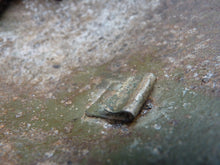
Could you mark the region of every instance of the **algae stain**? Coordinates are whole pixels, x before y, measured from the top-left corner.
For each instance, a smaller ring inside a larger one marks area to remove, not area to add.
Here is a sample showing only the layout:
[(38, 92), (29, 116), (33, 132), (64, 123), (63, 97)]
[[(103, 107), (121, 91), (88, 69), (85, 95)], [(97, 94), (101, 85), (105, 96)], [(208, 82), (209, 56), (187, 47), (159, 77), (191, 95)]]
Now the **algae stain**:
[[(137, 153), (137, 150), (128, 150), (128, 146), (136, 136), (140, 137), (142, 144), (148, 144), (150, 140), (145, 137), (150, 137), (152, 141), (153, 138), (158, 135), (158, 130), (156, 130), (151, 126), (159, 123), (162, 127), (159, 134), (164, 136), (168, 136), (166, 131), (170, 129), (162, 129), (165, 127), (169, 128), (170, 126), (167, 116), (174, 120), (180, 121), (184, 124), (174, 128), (172, 132), (180, 134), (182, 133), (176, 129), (181, 129), (185, 127), (190, 130), (190, 124), (195, 129), (199, 129), (202, 130), (215, 125), (216, 119), (210, 122), (210, 117), (214, 118), (218, 111), (219, 104), (217, 99), (213, 99), (207, 98), (193, 91), (189, 90), (182, 84), (175, 81), (170, 81), (159, 80), (156, 85), (152, 95), (155, 105), (159, 109), (152, 109), (147, 115), (140, 118), (135, 125), (131, 128), (134, 134), (127, 136), (127, 140), (124, 136), (112, 139), (103, 140), (100, 131), (102, 129), (100, 125), (91, 124), (84, 122), (82, 118), (84, 114), (89, 97), (89, 93), (93, 91), (94, 85), (91, 84), (91, 88), (80, 93), (79, 91), (69, 93), (65, 91), (56, 94), (56, 99), (32, 99), (27, 97), (25, 102), (21, 100), (13, 101), (4, 105), (4, 109), (8, 109), (8, 113), (0, 118), (6, 125), (6, 127), (15, 130), (19, 128), (21, 122), (30, 123), (34, 129), (45, 130), (47, 138), (43, 140), (40, 144), (33, 141), (31, 136), (30, 141), (26, 141), (21, 137), (13, 140), (17, 143), (21, 143), (24, 145), (17, 148), (19, 154), (24, 162), (31, 161), (35, 152), (31, 150), (37, 147), (38, 156), (42, 157), (46, 151), (55, 148), (51, 145), (60, 138), (57, 138), (62, 135), (63, 136), (74, 144), (74, 139), (77, 143), (86, 145), (86, 147), (95, 145), (90, 141), (94, 140), (98, 145), (101, 141), (102, 146), (96, 146), (94, 150), (91, 150), (93, 156), (101, 154), (97, 150), (104, 151), (106, 147), (112, 152), (106, 157), (102, 154), (101, 157), (109, 158), (114, 162), (123, 161), (130, 155), (128, 160), (132, 160), (132, 157), (135, 157), (134, 161), (147, 160), (143, 157), (136, 157)], [(80, 84), (81, 87), (87, 85), (90, 81), (91, 77), (100, 77), (103, 79), (116, 76), (109, 69), (110, 63), (97, 67), (87, 67), (86, 72), (80, 72), (73, 76), (76, 83)], [(152, 72), (162, 74), (160, 70), (162, 66), (149, 56), (131, 56), (127, 62), (129, 68), (135, 68), (139, 73)], [(193, 120), (194, 119), (199, 120), (196, 113), (201, 113), (200, 117), (204, 120), (209, 119), (206, 123), (206, 127), (201, 128), (199, 124)], [(140, 149), (141, 153), (147, 153), (147, 155), (152, 156), (150, 153), (154, 148), (148, 150), (147, 145), (145, 145)], [(52, 128), (60, 132), (55, 136), (48, 135)], [(60, 103), (65, 98), (71, 99), (71, 104)], [(131, 73), (126, 73), (119, 70), (118, 74), (128, 75)], [(21, 116), (16, 118), (16, 114), (19, 116), (19, 111), (23, 111)], [(111, 137), (114, 132), (113, 130), (107, 136)], [(66, 131), (66, 127), (70, 127), (70, 131)], [(166, 147), (166, 142), (160, 139), (163, 143)], [(28, 132), (25, 124), (24, 131)], [(30, 159), (25, 160), (27, 154)], [(116, 149), (117, 155), (114, 154), (114, 149)], [(125, 143), (121, 144), (121, 141), (126, 141)], [(192, 119), (187, 121), (187, 117)], [(175, 138), (175, 134), (170, 136)], [(61, 151), (59, 147), (56, 150)], [(214, 106), (209, 107), (210, 104)], [(89, 158), (84, 161), (87, 162)], [(155, 139), (155, 145), (157, 142)], [(149, 126), (149, 128), (144, 127)]]
[[(75, 91), (70, 93), (66, 91), (56, 93), (56, 99), (37, 99), (30, 98), (26, 95), (22, 96), (22, 99), (16, 101), (12, 101), (4, 105), (8, 110), (8, 114), (4, 116), (3, 120), (6, 124), (6, 125), (12, 129), (18, 128), (21, 122), (26, 123), (32, 124), (32, 127), (46, 129), (44, 130), (49, 130), (53, 127), (62, 131), (65, 125), (70, 122), (78, 120), (79, 122), (84, 114), (89, 97), (88, 98), (89, 92), (93, 90), (94, 85), (90, 82), (92, 77), (96, 78), (99, 77), (103, 80), (103, 79), (112, 78), (118, 77), (118, 75), (123, 75), (125, 76), (130, 74), (129, 72), (125, 72), (120, 70), (114, 74), (109, 68), (112, 63), (122, 59), (118, 58), (110, 62), (97, 67), (85, 67), (82, 71), (78, 71), (74, 73), (70, 79), (66, 84), (68, 87), (71, 83), (75, 83), (79, 85), (79, 88), (89, 84), (91, 85), (90, 89), (84, 91), (80, 93), (80, 90)], [(155, 63), (151, 55), (134, 55), (124, 60), (127, 64), (129, 69), (134, 68), (141, 73), (154, 72), (158, 72), (160, 65)], [(69, 105), (61, 104), (62, 98), (68, 98), (72, 103)], [(21, 117), (16, 118), (16, 114), (20, 112), (22, 113)], [(74, 125), (82, 125), (82, 123), (78, 122)], [(22, 101), (23, 98), (25, 102)]]

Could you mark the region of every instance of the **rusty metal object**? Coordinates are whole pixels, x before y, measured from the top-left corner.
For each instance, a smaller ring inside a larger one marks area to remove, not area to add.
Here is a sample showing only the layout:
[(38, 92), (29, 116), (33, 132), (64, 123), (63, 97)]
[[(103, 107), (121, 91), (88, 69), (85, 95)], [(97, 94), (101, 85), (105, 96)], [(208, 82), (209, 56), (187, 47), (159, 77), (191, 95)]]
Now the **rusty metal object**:
[(132, 121), (138, 114), (140, 112), (141, 108), (148, 97), (153, 88), (153, 86), (156, 80), (155, 76), (151, 73), (150, 74), (133, 76), (129, 77), (129, 78), (118, 81), (103, 82), (102, 87), (100, 87), (97, 91), (96, 96), (92, 98), (94, 100), (91, 104), (86, 111), (86, 115), (90, 117), (98, 117), (112, 120), (116, 120), (128, 122)]

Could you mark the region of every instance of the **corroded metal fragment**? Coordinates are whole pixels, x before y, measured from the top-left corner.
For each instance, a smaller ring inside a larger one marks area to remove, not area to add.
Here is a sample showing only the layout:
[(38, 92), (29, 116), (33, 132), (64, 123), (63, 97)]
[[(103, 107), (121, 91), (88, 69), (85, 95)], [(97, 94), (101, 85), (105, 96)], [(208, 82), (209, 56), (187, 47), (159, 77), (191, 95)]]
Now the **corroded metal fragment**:
[(154, 84), (156, 80), (155, 76), (151, 73), (149, 74), (132, 76), (126, 79), (119, 81), (108, 81), (102, 83), (95, 93), (93, 91), (92, 103), (88, 107), (86, 111), (86, 115), (90, 117), (98, 117), (108, 119), (124, 121), (128, 122), (133, 120), (138, 114), (141, 108), (152, 90)]

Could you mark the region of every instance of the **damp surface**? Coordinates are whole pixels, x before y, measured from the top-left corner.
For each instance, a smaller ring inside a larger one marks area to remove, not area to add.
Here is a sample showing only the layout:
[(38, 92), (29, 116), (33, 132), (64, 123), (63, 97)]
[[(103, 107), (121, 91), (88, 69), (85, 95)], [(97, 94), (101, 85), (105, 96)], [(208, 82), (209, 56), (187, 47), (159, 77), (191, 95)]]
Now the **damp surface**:
[[(48, 165), (61, 164), (67, 165), (74, 164), (144, 164), (187, 164), (220, 164), (219, 102), (220, 90), (220, 52), (219, 48), (220, 42), (220, 4), (218, 0), (205, 0), (195, 1), (191, 0), (179, 1), (161, 0), (121, 1), (71, 1), (35, 0), (37, 1), (18, 0), (11, 2), (1, 15), (0, 20), (0, 162), (4, 164), (31, 164)], [(96, 118), (89, 118), (84, 115), (86, 109), (91, 102), (96, 88), (105, 80), (125, 76), (149, 73), (155, 73), (157, 82), (150, 97), (146, 102), (137, 118), (132, 123), (126, 124), (116, 123)]]

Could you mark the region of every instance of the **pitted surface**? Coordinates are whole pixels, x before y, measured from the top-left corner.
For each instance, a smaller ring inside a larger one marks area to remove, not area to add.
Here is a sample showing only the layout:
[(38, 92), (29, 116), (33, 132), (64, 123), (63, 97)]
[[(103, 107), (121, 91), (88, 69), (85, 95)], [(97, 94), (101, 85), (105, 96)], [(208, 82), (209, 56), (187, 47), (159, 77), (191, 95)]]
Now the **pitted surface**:
[[(137, 1), (133, 0), (126, 1), (88, 0), (64, 0), (60, 1), (48, 0), (12, 0), (10, 6), (5, 10), (0, 19), (0, 162), (7, 164), (140, 164), (144, 163), (151, 164), (219, 164), (219, 138), (220, 134), (219, 130), (220, 62), (219, 54), (220, 36), (220, 5), (219, 0), (144, 0)], [(120, 76), (124, 76), (149, 73), (155, 74), (158, 79), (151, 98), (143, 108), (137, 119), (130, 125), (123, 125), (116, 123), (110, 123), (96, 119), (89, 119), (84, 116), (85, 110), (89, 104), (93, 103), (104, 92), (101, 88), (96, 94), (95, 87), (101, 85), (103, 81)]]

